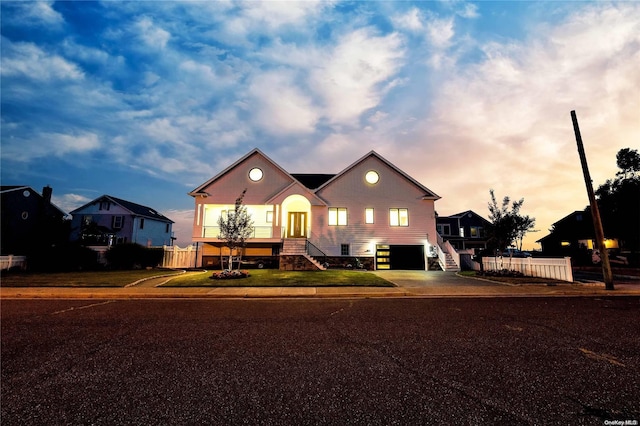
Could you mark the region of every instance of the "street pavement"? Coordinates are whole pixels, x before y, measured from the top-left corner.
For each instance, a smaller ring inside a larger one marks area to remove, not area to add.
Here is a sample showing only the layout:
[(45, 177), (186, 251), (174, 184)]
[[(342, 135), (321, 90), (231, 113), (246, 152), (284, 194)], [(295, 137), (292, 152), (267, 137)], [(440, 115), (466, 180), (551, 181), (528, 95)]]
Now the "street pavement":
[[(355, 297), (380, 298), (480, 297), (601, 296), (605, 295), (614, 296), (640, 295), (640, 277), (625, 277), (615, 281), (615, 291), (605, 290), (604, 283), (596, 281), (554, 284), (508, 284), (479, 278), (462, 276), (452, 272), (432, 271), (375, 271), (374, 273), (394, 283), (395, 287), (362, 287), (340, 286), (312, 287), (162, 287), (172, 278), (164, 276), (133, 283), (125, 287), (103, 288), (75, 288), (63, 287), (15, 288), (7, 287), (0, 288), (0, 298), (77, 298), (81, 299), (94, 298), (105, 299), (168, 298), (347, 298)], [(188, 272), (192, 273), (209, 273), (207, 272)]]
[(0, 301), (1, 328), (0, 415), (3, 425), (364, 425), (635, 425), (640, 419), (640, 342), (638, 332), (640, 297), (609, 297), (604, 297), (267, 299), (7, 300)]

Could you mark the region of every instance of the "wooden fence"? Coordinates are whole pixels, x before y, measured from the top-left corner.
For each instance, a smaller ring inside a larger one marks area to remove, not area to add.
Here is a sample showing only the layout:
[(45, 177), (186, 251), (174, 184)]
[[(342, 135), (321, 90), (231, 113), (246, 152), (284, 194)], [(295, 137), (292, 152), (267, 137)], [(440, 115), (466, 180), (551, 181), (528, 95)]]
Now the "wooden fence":
[(163, 246), (164, 252), (162, 267), (169, 268), (195, 268), (196, 264), (196, 251), (192, 245), (187, 246), (186, 248), (180, 248), (177, 246), (167, 246)]
[[(530, 257), (526, 258), (497, 257), (482, 257), (483, 270), (488, 271), (511, 270), (520, 272), (526, 276), (554, 279), (571, 282), (573, 282), (573, 277), (570, 257), (560, 258), (534, 258)], [(480, 269), (478, 264), (477, 269)]]

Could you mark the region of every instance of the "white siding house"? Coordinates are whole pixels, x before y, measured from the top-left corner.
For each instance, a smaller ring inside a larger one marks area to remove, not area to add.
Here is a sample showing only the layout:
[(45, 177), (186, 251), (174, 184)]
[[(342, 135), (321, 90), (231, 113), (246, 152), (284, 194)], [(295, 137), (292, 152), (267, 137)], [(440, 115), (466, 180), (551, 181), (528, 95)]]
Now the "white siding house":
[(337, 174), (290, 174), (270, 159), (258, 149), (254, 149), (229, 167), (191, 192), (195, 202), (193, 241), (204, 244), (200, 254), (204, 266), (215, 264), (213, 260), (225, 251), (219, 238), (218, 217), (233, 209), (235, 201), (246, 188), (246, 193), (243, 201), (254, 222), (255, 231), (244, 252), (245, 257), (301, 255), (315, 255), (330, 259), (327, 263), (351, 262), (357, 258), (370, 268), (383, 269), (427, 269), (426, 257), (437, 255), (434, 246), (437, 242), (434, 203), (440, 197), (375, 152), (370, 152)]

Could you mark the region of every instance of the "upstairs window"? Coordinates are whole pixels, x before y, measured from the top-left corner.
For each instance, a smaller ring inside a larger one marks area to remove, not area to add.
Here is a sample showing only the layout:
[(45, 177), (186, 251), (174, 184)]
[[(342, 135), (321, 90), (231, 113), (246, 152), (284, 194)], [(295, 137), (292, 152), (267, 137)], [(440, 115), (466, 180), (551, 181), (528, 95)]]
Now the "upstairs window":
[(143, 218), (140, 219), (140, 224), (139, 228), (142, 229), (144, 229), (144, 223), (145, 219)]
[(112, 228), (115, 229), (121, 229), (123, 226), (124, 220), (124, 216), (113, 216), (112, 221)]
[(390, 220), (389, 224), (393, 227), (409, 227), (408, 220), (408, 209), (404, 208), (391, 208), (390, 211)]
[(110, 205), (109, 201), (105, 201), (107, 200), (100, 202), (99, 210), (108, 210), (110, 209)]
[(368, 224), (373, 224), (374, 222), (374, 209), (372, 208), (366, 208), (365, 211), (365, 223)]
[(328, 223), (331, 226), (347, 226), (347, 208), (329, 208)]
[(470, 230), (470, 236), (473, 237), (477, 238), (481, 238), (485, 237), (484, 228), (482, 227), (471, 227)]

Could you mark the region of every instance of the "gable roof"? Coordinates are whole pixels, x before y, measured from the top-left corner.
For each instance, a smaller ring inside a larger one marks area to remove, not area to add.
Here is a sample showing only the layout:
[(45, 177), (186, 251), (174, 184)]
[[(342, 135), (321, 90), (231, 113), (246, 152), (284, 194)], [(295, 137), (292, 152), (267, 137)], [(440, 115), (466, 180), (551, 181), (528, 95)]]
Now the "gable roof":
[(135, 203), (105, 194), (102, 196), (97, 198), (70, 212), (70, 214), (73, 214), (92, 204), (96, 203), (104, 199), (108, 200), (119, 205), (130, 212), (134, 215), (153, 219), (166, 222), (174, 223), (173, 221), (151, 208), (140, 204)]
[(326, 187), (335, 181), (365, 160), (370, 157), (375, 157), (402, 176), (414, 185), (424, 192), (423, 199), (430, 199), (437, 200), (442, 198), (436, 194), (387, 160), (374, 151), (373, 150), (368, 153), (347, 167), (342, 171), (334, 176), (315, 190), (318, 191)]
[(294, 181), (295, 181), (295, 178), (270, 158), (257, 148), (254, 149), (213, 177), (187, 194), (194, 197), (200, 195), (208, 195), (202, 190), (210, 185), (228, 173), (240, 164), (255, 154), (259, 154), (261, 156), (276, 168)]
[[(7, 194), (11, 192), (22, 190), (28, 190), (39, 197), (44, 200), (44, 196), (36, 191), (32, 187), (25, 185), (4, 185), (0, 187), (0, 194)], [(65, 212), (49, 200), (48, 204), (54, 209), (58, 211), (62, 216), (67, 216), (67, 213)]]

